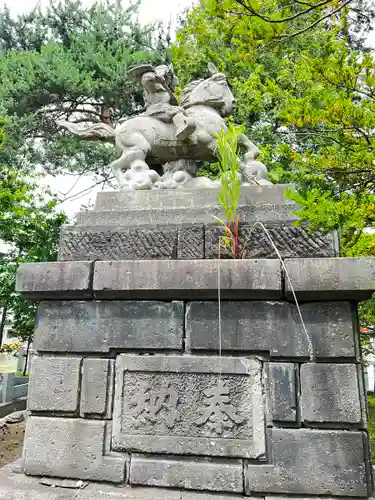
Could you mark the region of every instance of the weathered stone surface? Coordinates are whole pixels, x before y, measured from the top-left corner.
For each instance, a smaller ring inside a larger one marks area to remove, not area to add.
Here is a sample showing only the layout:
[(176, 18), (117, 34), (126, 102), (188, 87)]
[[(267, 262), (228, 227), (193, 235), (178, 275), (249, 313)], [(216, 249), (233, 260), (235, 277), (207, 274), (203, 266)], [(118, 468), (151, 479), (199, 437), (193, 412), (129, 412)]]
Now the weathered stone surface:
[[(310, 346), (295, 305), (284, 302), (244, 301), (221, 302), (221, 338), (223, 351), (235, 351), (264, 352), (276, 357), (309, 357)], [(316, 357), (328, 358), (337, 357), (355, 357), (355, 348), (352, 306), (346, 302), (329, 302), (327, 303), (308, 303), (301, 305), (302, 316)], [(186, 349), (192, 351), (219, 351), (219, 344), (218, 303), (207, 301), (188, 302), (186, 309)]]
[(21, 264), (17, 273), (16, 290), (25, 296), (34, 299), (56, 298), (69, 299), (86, 298), (92, 296), (91, 286), (92, 280), (92, 272), (93, 262), (78, 262), (63, 262), (33, 263)]
[[(285, 260), (285, 264), (295, 292), (297, 296), (300, 300), (351, 300), (361, 301), (370, 298), (375, 290), (375, 258), (370, 257), (366, 258), (347, 258), (295, 259)], [(293, 298), (289, 282), (285, 278), (286, 296), (289, 300)]]
[[(157, 487), (123, 486), (111, 485), (95, 482), (91, 482), (83, 489), (70, 489), (52, 488), (40, 484), (40, 478), (36, 477), (26, 476), (22, 474), (15, 474), (7, 468), (0, 469), (0, 500), (112, 500), (221, 500), (256, 500), (252, 497), (246, 497), (236, 494), (207, 493), (200, 491), (195, 492), (193, 491), (173, 489), (166, 489)], [(324, 500), (312, 496), (309, 500)], [(327, 498), (325, 500), (334, 500)]]
[(116, 383), (114, 407), (112, 449), (116, 451), (129, 451), (191, 455), (262, 458), (265, 453), (265, 419), (262, 394), (262, 363), (256, 359), (183, 356), (134, 356), (125, 354), (118, 357), (116, 363)]
[(59, 253), (59, 260), (63, 261), (70, 260), (114, 260), (175, 259), (177, 256), (177, 229), (165, 227), (159, 228), (134, 228), (130, 229), (125, 227), (94, 227), (90, 228), (79, 226), (65, 226), (61, 231)]
[[(138, 227), (146, 224), (164, 226), (180, 224), (208, 224), (212, 223), (214, 216), (222, 218), (223, 214), (223, 208), (217, 203), (209, 207), (204, 207), (198, 206), (191, 208), (178, 207), (174, 208), (142, 208), (129, 210), (125, 209), (104, 210), (98, 211), (96, 210), (84, 211), (77, 214), (77, 224), (87, 228), (91, 226), (115, 226)], [(238, 207), (238, 214), (241, 220), (250, 223), (254, 223), (258, 221), (265, 223), (284, 224), (295, 219), (291, 211), (296, 209), (296, 206), (288, 204), (280, 205), (275, 202), (256, 205), (241, 203)], [(218, 192), (215, 190), (209, 190), (213, 193)]]
[[(293, 500), (335, 500), (335, 498), (333, 497), (329, 497), (323, 496), (325, 497), (311, 496), (294, 496), (293, 494)], [(264, 496), (265, 500), (284, 500), (287, 498), (284, 496), (268, 495)], [(341, 497), (340, 496), (341, 500), (355, 500), (355, 497)]]
[(207, 260), (163, 261), (107, 261), (95, 263), (94, 278), (94, 293), (97, 298), (167, 299), (169, 298), (182, 299), (218, 298), (218, 264), (220, 268), (221, 299), (239, 298), (278, 299), (281, 295), (281, 273), (279, 261), (276, 259), (252, 260), (224, 260), (220, 262)]
[(297, 418), (297, 397), (296, 374), (296, 365), (292, 363), (283, 363), (275, 362), (268, 364), (268, 411), (270, 421), (279, 422), (295, 422)]
[(25, 419), (29, 416), (29, 412), (25, 410), (22, 411), (14, 412), (10, 414), (5, 417), (4, 418), (5, 423), (9, 424), (13, 424), (21, 422), (27, 420)]
[[(172, 190), (160, 191), (156, 190), (125, 192), (116, 191), (97, 193), (96, 210), (82, 211), (77, 216), (77, 224), (87, 227), (92, 226), (109, 226), (118, 225), (133, 227), (149, 224), (171, 225), (189, 223), (210, 224), (213, 220), (213, 216), (222, 217), (222, 208), (218, 202), (216, 189), (201, 189), (192, 191), (182, 190)], [(282, 224), (295, 219), (292, 211), (296, 209), (296, 203), (284, 197), (285, 190), (294, 186), (290, 185), (269, 185), (257, 186), (241, 187), (242, 196), (238, 208), (238, 213), (241, 220), (253, 223), (259, 221), (264, 223), (271, 222), (277, 224)]]
[(89, 416), (97, 416), (105, 418), (112, 418), (112, 408), (114, 368), (114, 360), (96, 359), (89, 358), (83, 360), (83, 372), (81, 390), (81, 396), (80, 413), (82, 417)]
[(106, 434), (109, 430), (105, 421), (90, 420), (37, 417), (33, 416), (28, 419), (26, 430), (24, 450), (25, 470), (26, 474), (51, 476), (89, 480), (107, 481), (117, 483), (123, 482), (125, 478), (125, 467), (126, 457), (112, 456), (102, 456), (105, 445)]
[(44, 477), (40, 479), (40, 484), (52, 487), (62, 488), (73, 489), (77, 491), (86, 487), (90, 483), (87, 481), (72, 479), (64, 479), (53, 477)]
[(301, 416), (304, 421), (309, 422), (317, 422), (360, 423), (362, 419), (361, 416), (361, 408), (359, 396), (359, 386), (357, 372), (357, 366), (354, 364), (345, 364), (309, 363), (301, 366)]
[[(176, 190), (120, 191), (106, 191), (98, 192), (96, 199), (96, 210), (100, 210), (113, 211), (122, 209), (127, 211), (143, 209), (147, 210), (160, 209), (176, 209), (181, 208), (186, 210), (198, 207), (206, 208), (208, 211), (213, 206), (218, 206), (217, 192), (215, 189), (185, 190)], [(284, 197), (286, 189), (293, 188), (294, 184), (274, 184), (272, 185), (262, 185), (242, 186), (240, 203), (244, 205), (259, 206), (275, 204), (288, 206), (292, 210), (296, 209), (296, 204), (291, 200)]]
[(168, 225), (158, 228), (156, 226), (131, 228), (120, 226), (66, 226), (62, 228), (60, 238), (59, 261), (89, 260), (125, 260), (180, 259), (204, 259), (204, 229), (202, 224), (179, 225)]
[(303, 495), (329, 495), (338, 496), (367, 497), (369, 490), (367, 475), (367, 469), (370, 465), (365, 462), (364, 440), (366, 436), (361, 432), (303, 429), (273, 429), (271, 437), (272, 449), (272, 465), (258, 465), (248, 464), (245, 474), (245, 485), (247, 494), (260, 493), (270, 494), (275, 493)]
[(80, 377), (80, 373), (82, 358), (74, 357), (34, 357), (32, 363), (29, 393), (28, 396), (28, 409), (32, 411), (59, 411), (75, 414), (78, 410)]
[(195, 461), (179, 460), (174, 460), (162, 457), (148, 458), (141, 456), (132, 456), (130, 472), (130, 484), (136, 485), (180, 488), (198, 490), (237, 492), (242, 494), (243, 490), (243, 472), (242, 461), (218, 461), (220, 462), (194, 460)]
[(13, 412), (25, 410), (27, 405), (27, 399), (28, 398), (24, 397), (12, 401), (7, 403), (4, 403), (0, 404), (0, 419)]
[(198, 259), (205, 259), (204, 250), (204, 226), (196, 224), (191, 226), (185, 225), (180, 227), (178, 230), (177, 258), (181, 260)]
[(175, 301), (169, 303), (165, 302), (103, 301), (46, 301), (39, 305), (37, 328), (35, 334), (34, 346), (38, 351), (65, 352), (108, 352), (112, 349), (135, 349), (150, 350), (154, 349), (181, 350), (182, 346), (184, 314), (184, 308), (183, 303)]
[[(267, 224), (266, 228), (269, 234), (277, 248), (282, 258), (305, 257), (330, 257), (338, 255), (338, 247), (336, 234), (322, 235), (317, 233), (309, 234), (303, 227), (296, 227), (289, 225), (273, 225)], [(243, 222), (240, 226), (239, 246), (241, 253), (241, 257), (246, 259), (261, 258), (277, 258), (277, 255), (267, 235), (261, 226), (251, 225)], [(205, 227), (205, 258), (210, 259), (219, 257), (219, 249), (218, 245), (220, 236), (224, 236), (222, 227), (215, 225), (209, 225)], [(230, 252), (221, 247), (220, 252), (221, 258), (230, 257)]]

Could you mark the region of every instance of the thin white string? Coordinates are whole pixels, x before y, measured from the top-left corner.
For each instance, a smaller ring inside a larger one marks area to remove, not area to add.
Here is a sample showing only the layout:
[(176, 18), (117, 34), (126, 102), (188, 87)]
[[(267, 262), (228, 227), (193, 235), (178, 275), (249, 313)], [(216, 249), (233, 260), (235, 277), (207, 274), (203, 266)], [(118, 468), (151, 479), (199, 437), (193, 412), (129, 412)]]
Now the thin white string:
[[(284, 271), (290, 287), (297, 310), (308, 346), (310, 361), (315, 359), (314, 351), (310, 336), (307, 330), (295, 291), (288, 271), (279, 251), (274, 242), (269, 232), (262, 222), (257, 222), (251, 227), (250, 232), (258, 225), (262, 228), (273, 248), (279, 260)], [(218, 292), (218, 313), (219, 347), (219, 381), (221, 380), (222, 368), (222, 329), (221, 306), (221, 266), (220, 262), (221, 256), (221, 237), (219, 237), (218, 258), (217, 286)]]
[(222, 335), (221, 312), (221, 257), (221, 237), (220, 235), (218, 245), (218, 263), (217, 278), (218, 300), (218, 319), (219, 341), (219, 384), (220, 384), (222, 372)]
[(288, 271), (282, 258), (280, 253), (275, 244), (269, 232), (262, 222), (256, 222), (251, 229), (250, 232), (253, 230), (256, 225), (258, 225), (262, 228), (275, 251), (284, 271), (293, 295), (293, 296), (299, 316), (302, 326), (308, 345), (310, 360), (315, 360), (314, 352), (311, 340), (303, 319), (302, 313), (298, 302), (292, 282)]

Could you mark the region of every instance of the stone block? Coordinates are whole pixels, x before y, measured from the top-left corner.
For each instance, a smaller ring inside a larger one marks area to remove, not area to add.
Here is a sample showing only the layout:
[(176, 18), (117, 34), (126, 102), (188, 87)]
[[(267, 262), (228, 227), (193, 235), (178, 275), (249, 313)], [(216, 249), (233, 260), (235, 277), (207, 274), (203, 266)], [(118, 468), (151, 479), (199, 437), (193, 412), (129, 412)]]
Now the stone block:
[[(211, 224), (215, 217), (223, 218), (223, 208), (217, 203), (209, 207), (202, 207), (198, 206), (191, 208), (182, 207), (170, 208), (149, 208), (104, 210), (100, 211), (94, 210), (84, 211), (77, 214), (77, 224), (82, 227), (89, 228), (95, 226), (109, 227), (110, 226), (120, 226), (130, 228), (136, 228), (146, 225), (163, 227), (188, 224)], [(252, 223), (259, 222), (277, 224), (285, 224), (296, 219), (292, 212), (296, 207), (288, 204), (280, 205), (276, 203), (269, 203), (254, 205), (245, 202), (238, 205), (237, 212), (241, 221)]]
[(1, 372), (0, 377), (0, 404), (4, 404), (8, 402), (12, 402), (14, 398), (15, 376), (14, 372), (5, 373), (7, 372)]
[(204, 259), (204, 229), (202, 224), (181, 225), (168, 225), (158, 228), (154, 226), (131, 228), (120, 226), (82, 226), (72, 225), (63, 227), (60, 236), (59, 261), (96, 260), (120, 260), (187, 259)]
[(65, 226), (61, 231), (59, 253), (59, 260), (63, 261), (78, 260), (122, 260), (175, 259), (177, 255), (177, 229), (172, 227), (152, 228), (143, 228), (109, 227)]
[(95, 420), (91, 420), (38, 417), (33, 416), (28, 419), (26, 428), (24, 452), (25, 473), (31, 475), (71, 478), (86, 480), (106, 481), (116, 483), (121, 483), (125, 481), (125, 475), (126, 457), (104, 455), (106, 433), (110, 431), (106, 422)]
[(205, 259), (204, 248), (204, 226), (202, 225), (195, 224), (190, 226), (186, 225), (181, 226), (178, 230), (177, 258), (181, 260), (201, 259)]
[(271, 442), (272, 465), (258, 465), (248, 464), (245, 471), (245, 488), (247, 494), (265, 494), (279, 493), (287, 495), (325, 495), (351, 497), (367, 497), (370, 492), (370, 487), (367, 474), (369, 465), (366, 461), (366, 455), (364, 447), (365, 434), (361, 432), (303, 429), (272, 429)]
[(135, 485), (164, 487), (226, 492), (243, 492), (243, 470), (242, 461), (199, 461), (175, 460), (168, 458), (156, 457), (132, 456), (130, 471), (130, 484)]
[(38, 351), (65, 352), (108, 352), (112, 349), (122, 349), (151, 350), (155, 349), (174, 350), (182, 350), (184, 311), (184, 306), (182, 302), (158, 302), (148, 301), (144, 302), (126, 301), (46, 301), (39, 305), (37, 326), (35, 334), (34, 346)]
[[(275, 244), (282, 258), (305, 257), (332, 257), (338, 254), (338, 247), (336, 234), (323, 235), (318, 233), (309, 234), (303, 227), (296, 227), (289, 225), (273, 225), (267, 224), (266, 228), (270, 237)], [(239, 234), (239, 246), (242, 258), (250, 259), (257, 258), (277, 258), (277, 255), (266, 233), (262, 227), (253, 224), (241, 223)], [(205, 258), (210, 259), (215, 258), (219, 258), (219, 249), (218, 245), (220, 236), (224, 235), (222, 227), (213, 224), (205, 226)], [(230, 257), (230, 252), (221, 247), (220, 252), (221, 258)]]
[[(169, 191), (149, 191), (120, 193), (122, 191), (98, 193), (95, 210), (83, 211), (77, 215), (77, 224), (83, 227), (98, 226), (108, 226), (137, 227), (145, 225), (164, 226), (186, 224), (211, 224), (215, 217), (222, 217), (223, 211), (219, 203), (216, 189), (201, 189), (190, 191), (181, 190)], [(295, 202), (284, 197), (285, 189), (294, 186), (280, 185), (254, 186), (242, 187), (237, 211), (241, 221), (282, 224), (295, 219), (293, 212), (297, 207)]]
[(63, 412), (73, 414), (77, 413), (79, 401), (80, 373), (82, 358), (74, 357), (34, 357), (32, 361), (30, 384), (28, 396), (28, 409), (34, 412), (38, 411)]
[(358, 424), (362, 421), (361, 414), (361, 408), (359, 396), (359, 385), (357, 373), (357, 366), (354, 364), (347, 364), (309, 363), (301, 366), (301, 417), (306, 422), (318, 423), (325, 422)]
[(128, 451), (144, 453), (237, 457), (243, 457), (263, 460), (265, 452), (265, 412), (263, 403), (262, 366), (260, 361), (250, 358), (229, 358), (185, 356), (138, 356), (122, 354), (118, 357), (116, 363), (116, 381), (114, 407), (112, 447), (113, 451)]
[(296, 365), (292, 363), (276, 362), (268, 364), (268, 406), (269, 420), (275, 422), (296, 422), (297, 418), (297, 400)]
[[(295, 259), (285, 260), (285, 265), (292, 283), (295, 292), (298, 299), (303, 300), (346, 300), (361, 301), (370, 298), (375, 290), (375, 258), (370, 257), (364, 258), (345, 258)], [(285, 291), (287, 299), (293, 299), (292, 293), (289, 282), (285, 278)]]
[(83, 360), (83, 369), (81, 393), (80, 415), (83, 417), (94, 416), (112, 419), (113, 382), (114, 383), (114, 360), (88, 358)]
[(21, 294), (34, 300), (39, 300), (56, 298), (67, 299), (75, 299), (92, 297), (92, 273), (93, 263), (86, 261), (78, 262), (61, 262), (33, 263), (21, 264), (17, 272), (16, 289)]
[[(312, 496), (308, 495), (310, 496), (292, 496), (293, 500), (334, 500), (338, 497), (317, 496)], [(286, 497), (281, 495), (280, 496), (274, 495), (267, 495), (263, 498), (266, 500), (286, 500)], [(341, 497), (341, 500), (355, 500), (355, 497)]]
[[(21, 474), (15, 474), (3, 468), (0, 471), (0, 496), (1, 500), (252, 500), (251, 498), (236, 494), (216, 493), (199, 491), (168, 489), (156, 487), (127, 486), (102, 483), (90, 481), (83, 489), (74, 488), (74, 489), (57, 487), (53, 488), (41, 484), (40, 478), (28, 476)], [(55, 478), (49, 479), (52, 484), (61, 482)], [(334, 500), (332, 499), (321, 499), (313, 497), (309, 500)], [(47, 479), (43, 478), (43, 484)]]
[[(354, 358), (356, 353), (353, 326), (353, 314), (351, 304), (346, 302), (308, 303), (301, 305), (302, 316), (308, 333), (309, 340), (304, 331), (295, 305), (286, 302), (244, 301), (221, 302), (221, 346), (223, 351), (245, 351), (257, 353), (268, 353), (276, 357), (308, 357), (311, 348), (309, 342), (310, 338), (314, 354), (318, 358), (326, 358), (343, 357)], [(186, 348), (190, 351), (219, 351), (219, 343), (218, 302), (196, 301), (187, 303), (186, 310)]]
[[(199, 207), (209, 212), (212, 206), (218, 206), (217, 189), (203, 189), (187, 190), (179, 189), (177, 190), (124, 191), (119, 190), (115, 191), (106, 191), (98, 192), (96, 199), (96, 210), (101, 211), (110, 211), (123, 210), (129, 211), (143, 209), (147, 210), (164, 209), (175, 209), (182, 208), (186, 211)], [(294, 210), (296, 206), (295, 202), (284, 197), (286, 189), (294, 188), (294, 184), (274, 184), (272, 185), (261, 185), (243, 186), (241, 189), (241, 195), (240, 204), (252, 206), (277, 205), (290, 207), (290, 210)]]
[(163, 261), (112, 261), (96, 262), (94, 273), (94, 289), (96, 298), (155, 299), (165, 300), (169, 298), (180, 299), (216, 299), (218, 294), (218, 264), (220, 268), (220, 287), (222, 299), (238, 298), (259, 299), (278, 299), (281, 295), (281, 273), (279, 261), (275, 259), (263, 260), (229, 260), (215, 261), (205, 260)]

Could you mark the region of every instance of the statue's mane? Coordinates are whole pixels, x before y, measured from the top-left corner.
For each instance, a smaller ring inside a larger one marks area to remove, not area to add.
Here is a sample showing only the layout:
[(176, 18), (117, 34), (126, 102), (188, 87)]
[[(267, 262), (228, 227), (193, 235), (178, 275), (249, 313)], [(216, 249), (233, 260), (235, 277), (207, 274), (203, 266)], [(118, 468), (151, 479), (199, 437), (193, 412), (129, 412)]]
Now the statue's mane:
[(189, 102), (190, 96), (193, 90), (200, 84), (205, 80), (203, 79), (199, 79), (191, 82), (184, 88), (181, 94), (181, 98), (180, 105), (183, 106), (187, 105)]

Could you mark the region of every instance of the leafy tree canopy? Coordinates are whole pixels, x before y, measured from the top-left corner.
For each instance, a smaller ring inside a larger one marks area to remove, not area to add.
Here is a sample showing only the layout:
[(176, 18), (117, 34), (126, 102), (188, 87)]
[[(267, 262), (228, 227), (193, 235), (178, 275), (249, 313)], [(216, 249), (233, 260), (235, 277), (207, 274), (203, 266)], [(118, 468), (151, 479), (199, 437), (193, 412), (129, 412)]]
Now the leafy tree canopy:
[[(56, 200), (49, 196), (50, 201), (46, 200), (48, 193), (41, 191), (38, 186), (38, 178), (30, 175), (26, 177), (8, 165), (0, 164), (0, 243), (6, 245), (0, 255), (0, 340), (4, 329), (6, 319), (10, 320), (12, 333), (19, 338), (25, 339), (32, 335), (35, 324), (35, 304), (15, 293), (15, 278), (19, 263), (26, 262), (51, 261), (56, 259), (59, 230), (60, 226), (66, 221), (65, 215), (56, 211)], [(3, 140), (0, 144), (0, 152), (3, 148), (4, 134), (0, 126), (0, 136)]]
[[(227, 74), (237, 100), (236, 120), (246, 125), (249, 134), (261, 147), (263, 160), (270, 170), (271, 179), (278, 183), (297, 182), (300, 193), (295, 197), (302, 207), (300, 215), (303, 221), (308, 221), (313, 229), (322, 228), (329, 230), (341, 228), (343, 253), (360, 238), (364, 228), (375, 225), (374, 185), (375, 181), (374, 151), (375, 117), (375, 62), (371, 52), (362, 43), (360, 35), (369, 30), (372, 10), (362, 7), (367, 16), (353, 16), (353, 9), (347, 7), (297, 36), (277, 39), (281, 32), (303, 29), (307, 21), (306, 16), (298, 16), (291, 22), (273, 23), (248, 13), (243, 3), (236, 0), (207, 0), (189, 12), (182, 18), (173, 52), (173, 60), (183, 85), (191, 76), (198, 77), (204, 74), (207, 60), (211, 60)], [(296, 10), (295, 3), (279, 0), (257, 2), (263, 17), (291, 17)], [(309, 13), (309, 22), (320, 18), (321, 12), (317, 8)], [(300, 2), (299, 8), (306, 8), (307, 2)], [(253, 1), (247, 0), (247, 5), (256, 5)]]
[(133, 114), (142, 104), (141, 91), (126, 76), (127, 69), (132, 65), (146, 62), (159, 63), (167, 59), (168, 36), (156, 26), (141, 26), (137, 20), (138, 2), (125, 9), (120, 0), (97, 1), (92, 7), (85, 7), (80, 0), (62, 0), (53, 3), (45, 10), (37, 8), (30, 13), (13, 18), (7, 8), (0, 12), (0, 72), (2, 76), (2, 84), (0, 88), (0, 114), (8, 115), (8, 146), (0, 158), (0, 162), (13, 165), (15, 169), (32, 171), (40, 164), (52, 174), (71, 172), (81, 173), (94, 172), (102, 179), (109, 179), (111, 172), (105, 167), (115, 153), (112, 146), (102, 144), (81, 142), (62, 131), (55, 124), (55, 119), (67, 119), (78, 122), (110, 121), (115, 122), (121, 117)]
[[(206, 61), (212, 61), (227, 75), (237, 100), (236, 121), (245, 124), (249, 135), (260, 147), (263, 161), (269, 167), (271, 180), (280, 183), (296, 183), (299, 193), (291, 195), (300, 205), (300, 223), (308, 223), (311, 229), (339, 230), (341, 238), (341, 253), (348, 256), (375, 255), (375, 236), (365, 231), (375, 227), (375, 63), (373, 52), (363, 43), (374, 22), (374, 4), (370, 2), (321, 2), (321, 6), (310, 10), (308, 15), (298, 15), (302, 11), (318, 3), (283, 0), (203, 0), (200, 5), (184, 14), (173, 50), (173, 61), (183, 86), (189, 78), (204, 76)], [(361, 305), (360, 316), (362, 327), (375, 324), (375, 299)]]
[(92, 7), (87, 7), (79, 0), (61, 0), (42, 10), (38, 7), (28, 13), (14, 18), (6, 7), (0, 11), (0, 70), (2, 82), (0, 89), (0, 116), (8, 116), (0, 128), (3, 139), (5, 130), (7, 137), (6, 147), (0, 149), (0, 241), (8, 243), (10, 250), (4, 251), (0, 257), (0, 308), (4, 312), (0, 318), (0, 333), (7, 318), (12, 320), (12, 329), (16, 335), (25, 338), (32, 334), (35, 321), (35, 305), (14, 292), (15, 274), (20, 262), (47, 261), (56, 259), (59, 228), (65, 220), (65, 215), (58, 212), (56, 196), (39, 189), (38, 171), (44, 170), (52, 174), (71, 173), (82, 175), (92, 171), (96, 176), (95, 182), (109, 181), (112, 174), (106, 167), (115, 153), (113, 147), (103, 144), (82, 142), (64, 132), (56, 126), (56, 119), (67, 119), (83, 125), (99, 121), (116, 123), (120, 118), (137, 112), (143, 104), (141, 90), (126, 75), (128, 68), (136, 64), (148, 62), (155, 64), (168, 61), (169, 36), (158, 26), (141, 26), (137, 18), (139, 1), (125, 8), (120, 0), (98, 0)]
[[(371, 22), (375, 13), (375, 7), (372, 3), (365, 0), (323, 0), (313, 1), (291, 0), (284, 1), (264, 0), (203, 0), (203, 4), (210, 12), (223, 19), (228, 15), (235, 16), (239, 18), (251, 18), (253, 22), (254, 33), (261, 31), (263, 38), (277, 42), (284, 41), (302, 35), (307, 31), (315, 29), (318, 25), (329, 26), (343, 13), (345, 17), (345, 23), (341, 26), (351, 43), (363, 42), (364, 38), (371, 28)], [(268, 25), (274, 25), (270, 30)]]

